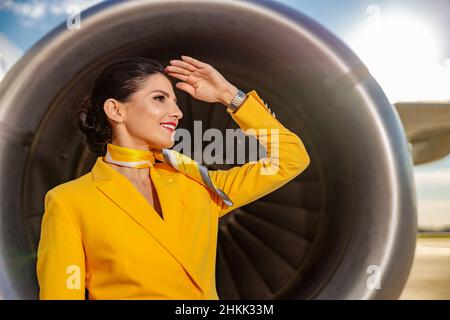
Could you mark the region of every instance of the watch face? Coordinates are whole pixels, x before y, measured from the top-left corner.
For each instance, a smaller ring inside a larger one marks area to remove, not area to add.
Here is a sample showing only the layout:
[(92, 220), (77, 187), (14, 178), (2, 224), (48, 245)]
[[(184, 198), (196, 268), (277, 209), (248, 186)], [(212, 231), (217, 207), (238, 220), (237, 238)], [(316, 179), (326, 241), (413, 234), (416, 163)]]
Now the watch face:
[(246, 94), (240, 90), (238, 90), (238, 91), (233, 99), (231, 103), (231, 107), (234, 109), (238, 108), (245, 100), (246, 96)]
[(238, 91), (237, 94), (238, 100), (240, 101), (244, 99), (246, 95), (242, 91)]

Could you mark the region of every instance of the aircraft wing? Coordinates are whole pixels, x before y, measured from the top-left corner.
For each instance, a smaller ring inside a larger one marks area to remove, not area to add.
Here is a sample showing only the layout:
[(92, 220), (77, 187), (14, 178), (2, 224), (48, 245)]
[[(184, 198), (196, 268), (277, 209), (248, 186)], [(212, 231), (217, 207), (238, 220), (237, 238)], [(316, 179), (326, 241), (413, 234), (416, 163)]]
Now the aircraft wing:
[(442, 159), (450, 153), (450, 101), (444, 102), (400, 102), (394, 104), (398, 112), (404, 127), (410, 146), (414, 165), (421, 164)]

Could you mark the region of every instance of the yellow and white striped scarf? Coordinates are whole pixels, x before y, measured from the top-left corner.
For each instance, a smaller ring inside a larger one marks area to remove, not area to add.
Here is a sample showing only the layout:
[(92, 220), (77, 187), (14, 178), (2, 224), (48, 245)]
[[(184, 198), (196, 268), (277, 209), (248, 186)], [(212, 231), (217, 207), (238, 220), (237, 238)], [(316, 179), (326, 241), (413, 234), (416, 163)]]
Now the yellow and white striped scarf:
[(106, 155), (103, 158), (104, 161), (121, 166), (136, 168), (146, 168), (150, 167), (158, 160), (168, 164), (178, 171), (183, 173), (202, 184), (218, 195), (227, 206), (232, 206), (233, 204), (229, 197), (220, 189), (213, 184), (206, 167), (198, 163), (194, 160), (176, 151), (168, 149), (161, 149), (156, 151), (144, 150), (129, 148), (108, 143)]

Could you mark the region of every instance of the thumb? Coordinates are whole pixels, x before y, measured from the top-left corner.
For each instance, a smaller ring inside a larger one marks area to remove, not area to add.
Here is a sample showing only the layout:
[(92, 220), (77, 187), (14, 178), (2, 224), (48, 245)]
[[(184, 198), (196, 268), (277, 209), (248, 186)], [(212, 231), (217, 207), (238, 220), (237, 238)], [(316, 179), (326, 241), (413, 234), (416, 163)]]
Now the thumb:
[(185, 82), (179, 82), (175, 84), (177, 88), (187, 92), (188, 93), (193, 97), (195, 96), (195, 88), (187, 83)]

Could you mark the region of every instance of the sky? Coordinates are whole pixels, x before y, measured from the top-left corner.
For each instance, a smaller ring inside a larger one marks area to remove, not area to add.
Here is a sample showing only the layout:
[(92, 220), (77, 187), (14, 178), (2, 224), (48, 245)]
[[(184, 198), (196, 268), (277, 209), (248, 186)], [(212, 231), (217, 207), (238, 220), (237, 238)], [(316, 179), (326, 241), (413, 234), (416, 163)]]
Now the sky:
[(383, 88), (389, 99), (393, 103), (400, 101), (441, 100), (450, 102), (450, 0), (343, 0), (320, 0), (316, 1), (298, 0), (277, 0), (279, 2), (300, 10), (339, 36), (346, 44), (350, 46), (366, 65)]
[[(333, 32), (348, 44), (363, 61), (380, 84), (391, 102), (428, 100), (450, 101), (450, 18), (450, 0), (316, 0), (274, 0), (298, 10), (309, 16)], [(48, 32), (66, 19), (71, 5), (75, 5), (83, 9), (104, 1), (97, 0), (0, 0), (0, 35), (12, 40), (14, 45), (23, 52), (27, 50)]]
[[(300, 11), (309, 16), (330, 30), (340, 38), (359, 56), (382, 87), (391, 103), (402, 101), (450, 101), (450, 0), (274, 0)], [(56, 26), (65, 21), (73, 4), (83, 9), (104, 1), (100, 0), (0, 0), (0, 79), (19, 57)], [(450, 224), (450, 155), (437, 162), (414, 167), (414, 175), (418, 197), (419, 215), (419, 225), (431, 228), (439, 228)]]

